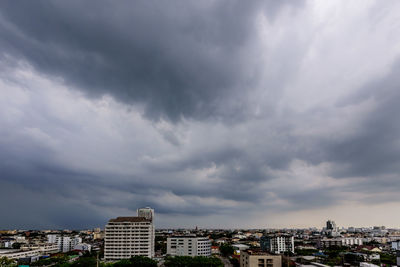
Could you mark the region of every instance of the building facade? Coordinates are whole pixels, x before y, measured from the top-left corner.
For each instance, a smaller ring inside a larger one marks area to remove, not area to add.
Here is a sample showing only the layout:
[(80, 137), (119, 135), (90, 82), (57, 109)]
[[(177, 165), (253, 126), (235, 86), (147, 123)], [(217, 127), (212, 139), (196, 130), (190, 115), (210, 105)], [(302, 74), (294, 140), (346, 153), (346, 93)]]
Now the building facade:
[(352, 237), (348, 238), (329, 238), (331, 239), (325, 238), (321, 239), (317, 241), (317, 244), (318, 248), (326, 248), (334, 246), (339, 246), (337, 247), (344, 246), (358, 246), (363, 245), (363, 241), (362, 238), (355, 238)]
[(81, 238), (78, 236), (73, 236), (75, 237), (57, 235), (49, 234), (51, 235), (47, 235), (48, 241), (48, 243), (53, 244), (57, 244), (58, 248), (60, 252), (68, 252), (72, 250), (75, 246), (81, 243), (82, 243), (82, 238)]
[(206, 237), (184, 236), (178, 236), (174, 237), (169, 237), (167, 240), (167, 254), (173, 256), (211, 256), (211, 243), (210, 239)]
[(274, 253), (279, 254), (284, 253), (289, 251), (293, 253), (294, 253), (294, 238), (293, 236), (285, 235), (278, 235), (276, 236), (265, 236), (261, 237), (260, 242), (260, 244), (262, 251)]
[(143, 211), (138, 210), (138, 214), (144, 215), (142, 212), (146, 212), (148, 216), (144, 217), (118, 217), (114, 219), (110, 219), (105, 228), (105, 247), (104, 254), (105, 260), (110, 261), (118, 260), (132, 257), (133, 256), (145, 256), (150, 258), (154, 257), (154, 247), (155, 237), (153, 220), (154, 218), (154, 211), (151, 212), (151, 217), (149, 217), (148, 211), (149, 208), (145, 208)]
[(282, 265), (282, 256), (280, 255), (272, 255), (268, 253), (261, 251), (250, 250), (246, 250), (241, 252), (240, 259), (240, 267), (281, 267)]

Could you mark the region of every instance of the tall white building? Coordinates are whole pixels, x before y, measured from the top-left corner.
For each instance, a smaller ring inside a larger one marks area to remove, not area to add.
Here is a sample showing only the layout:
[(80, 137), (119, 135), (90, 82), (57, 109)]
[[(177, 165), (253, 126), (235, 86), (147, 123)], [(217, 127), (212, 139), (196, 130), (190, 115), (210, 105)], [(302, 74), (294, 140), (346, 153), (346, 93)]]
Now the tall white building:
[(75, 246), (81, 243), (82, 243), (82, 238), (81, 238), (78, 236), (73, 237), (65, 236), (50, 234), (51, 235), (47, 235), (48, 241), (48, 243), (55, 244), (57, 244), (59, 251), (64, 252), (68, 252), (72, 250)]
[(279, 235), (275, 236), (263, 236), (260, 240), (261, 250), (266, 251), (273, 253), (279, 254), (290, 251), (290, 252), (294, 253), (294, 238), (293, 236), (285, 235)]
[(153, 220), (154, 218), (154, 210), (147, 208), (142, 209), (138, 209), (138, 217), (118, 217), (114, 219), (110, 219), (105, 228), (105, 249), (104, 254), (105, 260), (111, 261), (118, 260), (135, 256), (146, 256), (150, 258), (154, 257), (154, 247), (155, 237)]
[(176, 236), (167, 238), (167, 254), (174, 256), (211, 256), (211, 243), (210, 239), (206, 237), (184, 236)]

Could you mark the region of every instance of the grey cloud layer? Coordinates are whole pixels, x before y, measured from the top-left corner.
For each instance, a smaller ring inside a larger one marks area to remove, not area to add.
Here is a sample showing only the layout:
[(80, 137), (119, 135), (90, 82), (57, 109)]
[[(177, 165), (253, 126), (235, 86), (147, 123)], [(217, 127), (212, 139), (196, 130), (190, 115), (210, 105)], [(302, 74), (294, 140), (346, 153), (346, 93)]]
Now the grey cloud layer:
[[(0, 92), (0, 199), (3, 203), (11, 200), (9, 207), (3, 207), (0, 212), (11, 213), (0, 227), (83, 227), (103, 224), (109, 217), (133, 213), (138, 206), (151, 205), (160, 215), (159, 227), (184, 219), (186, 225), (208, 224), (212, 217), (218, 226), (237, 220), (237, 226), (255, 225), (264, 226), (289, 212), (326, 209), (351, 203), (383, 203), (400, 201), (395, 189), (399, 186), (400, 149), (399, 145), (399, 64), (392, 62), (400, 53), (395, 46), (396, 40), (381, 44), (387, 50), (375, 52), (374, 40), (385, 40), (389, 31), (397, 7), (377, 4), (342, 7), (348, 14), (337, 13), (337, 7), (310, 1), (293, 6), (293, 2), (260, 2), (224, 1), (176, 2), (161, 5), (152, 1), (85, 4), (78, 2), (27, 2), (23, 8), (14, 1), (4, 1), (0, 10), (1, 57)], [(361, 22), (373, 29), (352, 37), (350, 49), (346, 39)], [(386, 15), (379, 19), (367, 12), (372, 7)], [(369, 51), (372, 64), (358, 51)], [(24, 220), (24, 207), (29, 210), (29, 221)], [(307, 224), (307, 217), (298, 220)]]
[(111, 3), (107, 0), (94, 4), (83, 4), (79, 1), (57, 2), (50, 3), (43, 1), (21, 5), (11, 1), (2, 2), (1, 45), (6, 51), (14, 56), (27, 60), (40, 71), (62, 77), (65, 81), (78, 87), (89, 95), (96, 96), (110, 94), (127, 103), (143, 103), (146, 107), (146, 114), (153, 119), (163, 117), (175, 120), (182, 116), (200, 118), (230, 114), (234, 112), (239, 116), (246, 112), (247, 104), (242, 91), (250, 91), (258, 83), (259, 53), (253, 53), (259, 43), (256, 28), (259, 17), (267, 15), (272, 19), (286, 3), (273, 1), (265, 3), (258, 1), (247, 3), (240, 1), (179, 1), (163, 4), (153, 1)]

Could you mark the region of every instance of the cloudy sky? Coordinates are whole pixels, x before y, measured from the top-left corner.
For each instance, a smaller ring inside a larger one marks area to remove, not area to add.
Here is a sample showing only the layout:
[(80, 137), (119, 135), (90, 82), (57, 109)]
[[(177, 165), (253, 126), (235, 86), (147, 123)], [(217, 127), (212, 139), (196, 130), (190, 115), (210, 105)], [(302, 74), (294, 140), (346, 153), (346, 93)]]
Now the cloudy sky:
[(150, 206), (156, 210), (156, 227), (321, 227), (327, 219), (334, 219), (339, 226), (363, 226), (382, 225), (400, 227), (400, 117), (400, 1), (242, 1), (238, 0), (172, 1), (21, 1), (0, 2), (0, 215), (0, 228), (85, 228), (103, 225), (113, 216), (134, 215), (137, 207)]

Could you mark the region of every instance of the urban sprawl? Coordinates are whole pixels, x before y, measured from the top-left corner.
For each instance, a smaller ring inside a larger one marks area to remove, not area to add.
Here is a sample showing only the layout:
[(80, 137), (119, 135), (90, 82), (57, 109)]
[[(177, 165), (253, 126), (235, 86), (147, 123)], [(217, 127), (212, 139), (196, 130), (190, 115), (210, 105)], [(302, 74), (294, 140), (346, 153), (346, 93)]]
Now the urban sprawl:
[(365, 267), (384, 266), (400, 266), (400, 229), (390, 229), (383, 226), (364, 227), (360, 228), (352, 227), (345, 228), (337, 226), (333, 220), (328, 220), (322, 229), (313, 228), (301, 229), (213, 229), (156, 229), (154, 223), (155, 211), (150, 208), (139, 208), (136, 216), (111, 218), (104, 227), (87, 230), (0, 230), (0, 266), (53, 266), (57, 267), (82, 266), (113, 266), (117, 267), (128, 266), (157, 266), (176, 267), (192, 266), (271, 267), (294, 266), (361, 266)]

